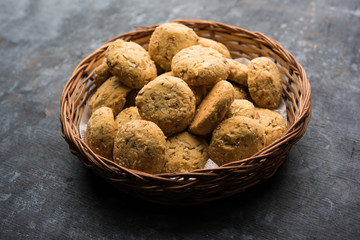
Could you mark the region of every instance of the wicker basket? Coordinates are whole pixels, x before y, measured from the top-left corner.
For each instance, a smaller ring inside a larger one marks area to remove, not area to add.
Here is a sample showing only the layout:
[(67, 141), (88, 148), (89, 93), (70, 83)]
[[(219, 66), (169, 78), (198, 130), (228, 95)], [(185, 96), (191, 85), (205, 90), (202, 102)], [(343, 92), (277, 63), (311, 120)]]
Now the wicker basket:
[(277, 42), (258, 32), (252, 32), (239, 28), (216, 22), (195, 20), (178, 20), (174, 21), (191, 27), (199, 36), (209, 38), (219, 41), (228, 47), (233, 58), (244, 57), (250, 59), (261, 56), (272, 58), (278, 65), (283, 75), (283, 97), (285, 101), (287, 110), (288, 130), (284, 136), (251, 157), (240, 161), (230, 163), (214, 169), (202, 169), (187, 173), (177, 173), (153, 175), (121, 167), (112, 161), (95, 154), (80, 137), (79, 128), (79, 123), (89, 96), (95, 91), (95, 85), (92, 78), (93, 70), (102, 60), (106, 49), (109, 43), (117, 39), (122, 39), (136, 42), (146, 48), (150, 37), (156, 26), (140, 27), (135, 31), (121, 35), (109, 41), (85, 59), (77, 66), (64, 88), (61, 97), (60, 119), (61, 123), (61, 133), (69, 145), (71, 152), (77, 156), (87, 166), (120, 190), (147, 200), (163, 204), (180, 205), (192, 205), (226, 197), (242, 191), (256, 184), (263, 179), (271, 177), (283, 162), (290, 149), (304, 134), (311, 116), (311, 92), (310, 85), (304, 70), (294, 57)]

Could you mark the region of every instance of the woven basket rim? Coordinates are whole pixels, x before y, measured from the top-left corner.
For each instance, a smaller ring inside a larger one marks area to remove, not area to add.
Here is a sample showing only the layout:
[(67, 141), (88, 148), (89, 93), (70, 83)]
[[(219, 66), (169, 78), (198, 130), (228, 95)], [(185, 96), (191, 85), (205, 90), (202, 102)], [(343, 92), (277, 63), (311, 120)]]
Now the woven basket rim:
[[(224, 172), (236, 170), (237, 171), (252, 172), (256, 173), (257, 169), (261, 169), (262, 165), (266, 163), (267, 159), (281, 148), (286, 148), (288, 152), (293, 144), (299, 140), (305, 132), (308, 123), (310, 119), (312, 106), (311, 99), (311, 88), (305, 71), (292, 54), (286, 50), (276, 41), (259, 32), (254, 32), (244, 29), (217, 22), (209, 21), (186, 19), (179, 19), (170, 22), (177, 22), (188, 26), (195, 29), (204, 26), (210, 26), (205, 30), (216, 32), (215, 37), (220, 34), (233, 38), (256, 40), (261, 49), (272, 49), (271, 53), (274, 51), (282, 56), (279, 60), (288, 63), (289, 72), (287, 77), (291, 76), (291, 71), (295, 75), (298, 82), (297, 87), (301, 93), (295, 103), (299, 101), (294, 117), (285, 134), (279, 139), (262, 149), (254, 155), (248, 158), (226, 164), (216, 168), (196, 170), (188, 173), (168, 173), (150, 174), (126, 168), (96, 154), (90, 149), (75, 130), (76, 126), (71, 118), (72, 106), (71, 92), (78, 86), (82, 86), (91, 79), (92, 73), (88, 74), (89, 69), (93, 68), (97, 58), (99, 59), (109, 44), (117, 39), (121, 38), (127, 40), (134, 37), (143, 36), (147, 37), (158, 25), (146, 26), (135, 26), (136, 30), (115, 37), (111, 39), (80, 62), (72, 73), (63, 90), (60, 101), (60, 111), (61, 133), (65, 140), (68, 142), (71, 152), (78, 156), (84, 164), (112, 183), (117, 182), (121, 182), (120, 186), (125, 186), (127, 181), (135, 180), (140, 182), (145, 181), (152, 181), (158, 184), (171, 184), (171, 186), (178, 186), (191, 188), (198, 181), (212, 181)], [(272, 176), (281, 164), (274, 166), (274, 171), (263, 177), (259, 180)], [(290, 83), (287, 86), (290, 90), (295, 83)], [(247, 162), (254, 162), (254, 165), (248, 166)], [(83, 83), (73, 84), (82, 80)], [(286, 146), (290, 141), (291, 146)], [(91, 157), (91, 161), (85, 159)]]

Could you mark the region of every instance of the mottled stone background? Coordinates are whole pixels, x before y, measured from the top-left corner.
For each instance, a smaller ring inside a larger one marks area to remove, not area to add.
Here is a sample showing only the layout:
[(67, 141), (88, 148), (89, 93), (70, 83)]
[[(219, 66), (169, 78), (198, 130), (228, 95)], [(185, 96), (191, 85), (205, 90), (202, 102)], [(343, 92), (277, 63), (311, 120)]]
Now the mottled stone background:
[[(0, 0), (0, 239), (352, 239), (360, 239), (360, 78), (360, 2), (356, 0), (337, 1), (333, 0), (305, 1), (148, 1)], [(285, 163), (271, 179), (264, 181), (246, 192), (226, 199), (190, 208), (167, 207), (154, 205), (118, 192), (83, 166), (79, 160), (71, 154), (66, 143), (60, 135), (59, 110), (59, 101), (62, 89), (76, 65), (110, 38), (132, 30), (134, 25), (152, 25), (179, 18), (187, 18), (217, 21), (263, 33), (279, 42), (294, 55), (307, 72), (312, 88), (313, 109), (311, 122), (305, 135), (292, 149)]]

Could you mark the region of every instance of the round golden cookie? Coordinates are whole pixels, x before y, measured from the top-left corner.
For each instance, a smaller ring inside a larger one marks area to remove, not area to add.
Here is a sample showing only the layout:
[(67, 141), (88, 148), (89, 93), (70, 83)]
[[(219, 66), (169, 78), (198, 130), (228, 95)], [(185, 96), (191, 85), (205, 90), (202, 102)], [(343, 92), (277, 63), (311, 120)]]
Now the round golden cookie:
[(110, 71), (110, 69), (107, 64), (106, 59), (104, 59), (100, 65), (94, 69), (94, 80), (97, 87), (98, 87), (106, 80), (112, 75)]
[(212, 48), (222, 54), (227, 58), (231, 58), (231, 55), (229, 51), (226, 46), (219, 42), (209, 39), (200, 37), (199, 40), (199, 44), (204, 47), (208, 47)]
[(112, 155), (115, 133), (115, 128), (114, 117), (113, 113), (111, 109), (107, 107), (101, 107), (94, 112), (91, 116), (87, 124), (85, 139), (85, 141), (92, 151), (93, 151), (97, 154), (103, 157), (110, 159)]
[(113, 76), (104, 82), (97, 90), (94, 95), (90, 98), (89, 102), (90, 112), (93, 113), (97, 109), (104, 106), (108, 107), (112, 109), (115, 116), (122, 110), (125, 104), (127, 94), (131, 89), (123, 85), (117, 77)]
[(248, 86), (251, 97), (257, 105), (261, 107), (274, 109), (279, 105), (281, 97), (282, 91), (282, 85), (281, 74), (276, 64), (270, 59), (266, 57), (260, 57), (252, 60), (248, 66)]
[(138, 94), (136, 98), (136, 105), (140, 115), (143, 119), (151, 121), (158, 125), (166, 135), (169, 135), (183, 131), (190, 123), (195, 113), (195, 97), (192, 91), (184, 81), (179, 78), (168, 76), (160, 76), (155, 79), (143, 87)]
[(165, 163), (166, 140), (164, 135), (160, 128), (153, 122), (142, 120), (134, 120), (126, 123), (121, 126), (116, 134), (114, 143), (113, 160), (117, 163), (124, 167), (149, 173), (153, 174), (161, 172)]
[(264, 135), (265, 131), (263, 126), (253, 119), (246, 117), (241, 116), (237, 116), (225, 120), (219, 124), (217, 128), (213, 132), (211, 141), (208, 149), (210, 158), (217, 164), (220, 166), (227, 163), (247, 158), (251, 156), (260, 150), (264, 147)]
[(125, 85), (131, 88), (139, 89), (152, 80), (157, 76), (157, 72), (155, 64), (151, 59), (149, 53), (142, 47), (138, 44), (134, 42), (128, 42), (121, 40), (117, 40), (111, 43), (105, 53), (106, 60), (112, 74), (120, 79), (123, 83)]
[(270, 144), (279, 138), (281, 138), (286, 131), (287, 130), (287, 126), (285, 121), (283, 117), (278, 113), (274, 111), (268, 109), (260, 108), (255, 108), (255, 114), (254, 119), (262, 125), (264, 126), (265, 130), (265, 146), (269, 145)]
[(229, 110), (230, 106), (234, 100), (234, 91), (231, 83), (226, 81), (222, 80), (215, 85), (204, 99), (199, 106), (197, 110), (194, 118), (189, 127), (189, 132), (199, 135), (204, 135), (209, 133), (215, 129), (218, 124), (222, 121), (227, 111)]
[(168, 138), (166, 141), (166, 162), (163, 171), (168, 173), (175, 172), (189, 172), (198, 169), (204, 168), (205, 164), (208, 159), (208, 154), (207, 150), (208, 146), (205, 140), (199, 136), (195, 136), (187, 132), (183, 132)]
[(249, 101), (244, 99), (235, 99), (231, 105), (228, 111), (225, 116), (225, 118), (228, 118), (236, 116), (243, 116), (251, 118), (254, 118), (255, 112), (255, 108), (252, 102)]
[(228, 78), (228, 79), (244, 86), (246, 86), (248, 85), (247, 81), (248, 77), (248, 66), (245, 65), (237, 61), (231, 59), (227, 59), (228, 63), (229, 63), (230, 71)]
[(232, 83), (232, 84), (234, 88), (234, 99), (246, 99), (247, 101), (248, 97), (249, 99), (247, 91), (245, 86), (239, 85)]
[(198, 44), (198, 40), (199, 38), (195, 32), (190, 28), (184, 25), (176, 23), (166, 23), (160, 25), (155, 29), (150, 38), (149, 45), (149, 53), (151, 57), (160, 67), (166, 71), (170, 71), (172, 58), (181, 50), (188, 47)]
[(130, 121), (135, 120), (141, 120), (141, 116), (140, 116), (138, 111), (136, 107), (128, 107), (121, 111), (115, 118), (115, 131), (117, 131), (120, 127), (122, 125)]
[(174, 56), (172, 63), (172, 71), (174, 75), (182, 79), (187, 83), (192, 86), (208, 85), (212, 85), (222, 80), (226, 80), (230, 72), (228, 63), (225, 56), (221, 54), (217, 51), (211, 48), (196, 45), (182, 50)]

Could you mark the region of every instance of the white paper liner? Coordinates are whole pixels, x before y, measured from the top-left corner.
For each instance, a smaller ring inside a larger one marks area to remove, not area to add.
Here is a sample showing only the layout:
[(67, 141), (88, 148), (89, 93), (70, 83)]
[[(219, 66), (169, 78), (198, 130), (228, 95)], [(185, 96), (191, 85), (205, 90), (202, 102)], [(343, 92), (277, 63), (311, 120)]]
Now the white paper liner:
[(90, 111), (90, 107), (89, 109), (88, 101), (84, 109), (84, 111), (80, 120), (79, 126), (79, 130), (81, 139), (85, 141), (85, 137), (86, 133), (87, 123), (91, 116)]
[(243, 64), (245, 65), (249, 65), (250, 61), (249, 59), (243, 57), (234, 59), (233, 60)]
[(219, 166), (209, 158), (206, 163), (204, 167), (204, 169), (207, 169), (216, 168)]

